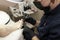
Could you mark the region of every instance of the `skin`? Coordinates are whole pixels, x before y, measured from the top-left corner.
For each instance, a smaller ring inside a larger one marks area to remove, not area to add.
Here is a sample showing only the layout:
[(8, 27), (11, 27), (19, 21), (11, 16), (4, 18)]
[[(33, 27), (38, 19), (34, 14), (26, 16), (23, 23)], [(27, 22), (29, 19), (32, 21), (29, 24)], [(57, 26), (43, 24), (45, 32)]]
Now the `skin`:
[(31, 39), (34, 40), (40, 40), (36, 37), (38, 36), (35, 36)]
[(22, 19), (17, 22), (11, 25), (0, 25), (0, 37), (4, 37), (8, 35), (12, 32), (19, 29), (23, 26), (23, 20)]
[(55, 0), (53, 4), (51, 1), (52, 0), (36, 0), (36, 1), (41, 3), (43, 7), (51, 6), (49, 7), (52, 9), (53, 9), (58, 5), (60, 4), (60, 0)]
[(42, 5), (42, 6), (46, 7), (46, 6), (50, 5), (50, 1), (52, 0), (42, 0), (40, 1)]

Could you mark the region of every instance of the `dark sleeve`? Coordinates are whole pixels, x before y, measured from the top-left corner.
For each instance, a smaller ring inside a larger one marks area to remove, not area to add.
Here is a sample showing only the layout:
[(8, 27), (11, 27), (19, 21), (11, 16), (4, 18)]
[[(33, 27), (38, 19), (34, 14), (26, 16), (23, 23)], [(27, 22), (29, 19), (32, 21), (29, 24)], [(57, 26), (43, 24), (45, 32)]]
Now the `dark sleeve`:
[(39, 38), (42, 40), (60, 40), (60, 20), (57, 20), (50, 23), (50, 24), (44, 27), (40, 27), (38, 28), (39, 30), (38, 29), (39, 33)]
[(40, 40), (46, 40), (48, 36), (47, 33), (48, 35), (48, 33), (45, 27), (38, 27), (38, 35), (36, 36), (38, 36)]
[(37, 24), (36, 23), (36, 20), (34, 19), (35, 18), (29, 17), (25, 19), (25, 21), (33, 25)]

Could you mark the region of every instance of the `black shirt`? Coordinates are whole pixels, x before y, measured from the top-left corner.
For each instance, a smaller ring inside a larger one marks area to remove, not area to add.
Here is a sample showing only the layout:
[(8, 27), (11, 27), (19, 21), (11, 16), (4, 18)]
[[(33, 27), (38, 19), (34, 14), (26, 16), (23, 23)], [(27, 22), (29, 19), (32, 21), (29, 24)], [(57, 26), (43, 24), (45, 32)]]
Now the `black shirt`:
[(60, 40), (60, 3), (56, 8), (52, 10), (48, 13), (45, 13), (41, 20), (41, 22), (38, 28), (39, 36), (40, 40)]

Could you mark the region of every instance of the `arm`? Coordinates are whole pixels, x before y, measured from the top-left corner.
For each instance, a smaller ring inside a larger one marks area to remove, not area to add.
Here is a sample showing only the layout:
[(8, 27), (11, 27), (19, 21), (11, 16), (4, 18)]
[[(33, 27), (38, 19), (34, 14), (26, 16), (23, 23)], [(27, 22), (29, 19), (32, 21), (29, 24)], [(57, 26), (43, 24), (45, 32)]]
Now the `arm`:
[(17, 27), (8, 26), (4, 25), (0, 25), (0, 37), (2, 37), (6, 36), (13, 31), (17, 29)]
[(23, 21), (21, 20), (15, 23), (16, 24), (8, 25), (0, 25), (0, 36), (2, 37), (6, 36), (12, 32), (22, 27), (23, 25)]

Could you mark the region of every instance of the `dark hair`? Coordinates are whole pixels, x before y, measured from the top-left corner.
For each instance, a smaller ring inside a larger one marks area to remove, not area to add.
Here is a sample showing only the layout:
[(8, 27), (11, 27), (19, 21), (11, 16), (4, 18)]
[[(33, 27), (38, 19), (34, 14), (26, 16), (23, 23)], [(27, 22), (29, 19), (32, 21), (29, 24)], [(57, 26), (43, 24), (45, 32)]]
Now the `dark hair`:
[[(52, 3), (56, 2), (54, 1), (56, 0), (51, 0)], [(33, 0), (36, 1), (38, 0)]]
[(56, 2), (54, 1), (56, 0), (51, 0), (52, 3)]

